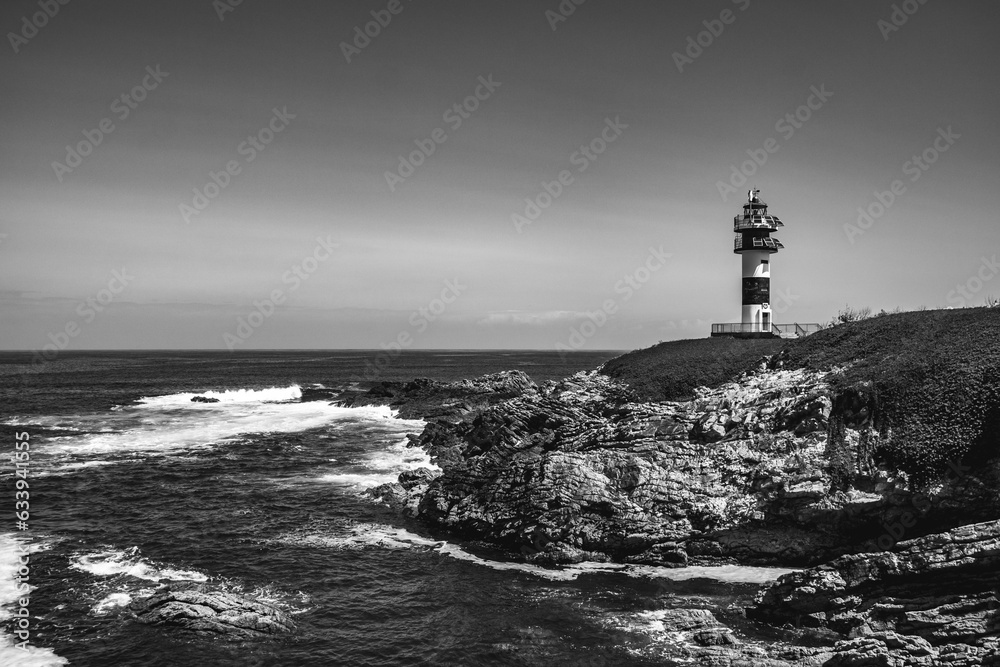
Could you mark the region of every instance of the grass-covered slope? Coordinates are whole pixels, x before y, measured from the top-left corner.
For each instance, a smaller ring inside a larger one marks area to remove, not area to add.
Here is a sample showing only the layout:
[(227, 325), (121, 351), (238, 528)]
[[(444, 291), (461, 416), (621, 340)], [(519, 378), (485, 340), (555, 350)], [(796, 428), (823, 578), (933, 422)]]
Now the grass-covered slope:
[(788, 345), (787, 341), (779, 339), (736, 339), (720, 337), (666, 342), (647, 349), (637, 350), (608, 361), (602, 367), (603, 373), (630, 386), (641, 399), (653, 401), (684, 399), (691, 396), (697, 386), (715, 386), (729, 381), (746, 371), (760, 364), (762, 357), (779, 352)]
[[(847, 367), (834, 378), (835, 397), (830, 429), (831, 458), (840, 469), (840, 483), (845, 487), (859, 470), (879, 462), (907, 472), (916, 485), (927, 483), (959, 465), (975, 465), (1000, 456), (1000, 308), (922, 311), (885, 315), (833, 327), (796, 341), (709, 339), (670, 342), (615, 358), (604, 365), (603, 372), (630, 385), (643, 398), (654, 400), (683, 398), (698, 384), (712, 386), (733, 380), (743, 371), (758, 365), (763, 355), (778, 355), (771, 359), (785, 368), (824, 370)], [(845, 426), (862, 429), (871, 434), (855, 451), (843, 444)]]
[[(836, 379), (838, 393), (831, 425), (831, 445), (836, 447), (844, 426), (867, 418), (880, 436), (869, 454), (874, 461), (887, 463), (910, 474), (918, 486), (962, 465), (977, 465), (1000, 454), (1000, 308), (979, 308), (975, 309), (923, 311), (882, 316), (825, 330), (789, 347), (782, 356), (787, 366), (825, 369), (844, 364), (852, 364)], [(849, 461), (844, 461), (844, 483), (849, 482)]]

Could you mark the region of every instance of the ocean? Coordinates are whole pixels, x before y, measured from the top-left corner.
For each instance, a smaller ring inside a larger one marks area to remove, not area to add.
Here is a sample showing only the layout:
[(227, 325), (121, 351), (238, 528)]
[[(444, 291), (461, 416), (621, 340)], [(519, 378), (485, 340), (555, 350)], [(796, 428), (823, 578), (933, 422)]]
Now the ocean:
[[(736, 567), (668, 569), (590, 564), (554, 569), (512, 562), (486, 548), (434, 533), (362, 495), (364, 490), (431, 462), (422, 451), (405, 447), (406, 435), (421, 432), (422, 421), (397, 419), (388, 407), (342, 408), (323, 401), (300, 402), (301, 389), (316, 384), (332, 387), (418, 377), (449, 380), (520, 368), (539, 383), (598, 366), (616, 352), (579, 352), (562, 358), (555, 352), (405, 351), (372, 373), (375, 351), (137, 352), (64, 352), (52, 361), (35, 365), (28, 353), (0, 353), (0, 442), (3, 450), (0, 538), (0, 665), (386, 665), (670, 665), (679, 652), (661, 620), (665, 609), (705, 608), (753, 636), (739, 612), (775, 571)], [(248, 642), (232, 642), (139, 624), (127, 607), (167, 582), (203, 582), (216, 590), (238, 592), (288, 611), (299, 627), (295, 635)], [(213, 403), (191, 402), (197, 394), (219, 399)]]

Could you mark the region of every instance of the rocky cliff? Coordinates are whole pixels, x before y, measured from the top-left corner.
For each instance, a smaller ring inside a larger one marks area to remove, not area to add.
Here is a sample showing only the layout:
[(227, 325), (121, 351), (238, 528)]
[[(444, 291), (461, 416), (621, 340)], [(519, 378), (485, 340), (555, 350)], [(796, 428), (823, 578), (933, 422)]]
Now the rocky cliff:
[[(834, 397), (826, 373), (762, 367), (734, 382), (712, 389), (699, 389), (692, 401), (635, 402), (628, 388), (594, 371), (538, 388), (515, 372), (479, 381), (483, 384), (497, 382), (518, 396), (431, 422), (412, 444), (425, 448), (444, 471), (437, 479), (404, 480), (406, 490), (397, 485), (377, 491), (433, 525), (472, 539), (486, 540), (535, 561), (551, 563), (599, 560), (666, 565), (717, 562), (794, 565), (817, 563), (841, 554), (890, 546), (905, 535), (918, 536), (960, 520), (953, 510), (975, 498), (986, 499), (979, 514), (994, 506), (996, 466), (982, 468), (974, 475), (958, 466), (956, 476), (920, 493), (908, 489), (905, 475), (886, 469), (866, 469), (862, 488), (833, 490), (828, 432)], [(855, 417), (844, 429), (844, 442), (855, 449), (872, 436), (871, 425)]]

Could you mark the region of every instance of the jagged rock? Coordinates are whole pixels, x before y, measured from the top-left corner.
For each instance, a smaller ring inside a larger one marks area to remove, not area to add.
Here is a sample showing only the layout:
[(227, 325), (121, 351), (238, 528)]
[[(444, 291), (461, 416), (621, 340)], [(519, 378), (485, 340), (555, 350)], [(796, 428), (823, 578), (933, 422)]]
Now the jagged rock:
[[(496, 402), (485, 400), (461, 416), (433, 420), (411, 444), (424, 448), (444, 473), (430, 483), (419, 504), (418, 515), (436, 526), (520, 552), (526, 547), (536, 554), (537, 530), (543, 535), (551, 553), (596, 552), (618, 561), (675, 565), (687, 562), (742, 562), (755, 564), (808, 565), (848, 552), (867, 551), (888, 540), (883, 525), (915, 524), (916, 505), (924, 532), (958, 522), (954, 507), (976, 504), (987, 516), (998, 503), (970, 503), (973, 474), (965, 474), (960, 483), (947, 480), (928, 494), (917, 494), (886, 470), (868, 474), (865, 488), (840, 490), (832, 478), (826, 430), (832, 407), (826, 373), (764, 368), (718, 389), (698, 388), (690, 402), (637, 403), (629, 389), (596, 372), (584, 372), (537, 389), (523, 378), (503, 377), (470, 382), (469, 386), (494, 386), (521, 394)], [(663, 553), (644, 553), (655, 543), (678, 545)], [(845, 443), (859, 443), (862, 432), (847, 428)], [(989, 485), (978, 483), (975, 499), (989, 498)], [(624, 538), (635, 534), (646, 536), (645, 547)]]
[(206, 403), (219, 403), (219, 398), (200, 396), (195, 396), (191, 398), (191, 402)]
[(835, 647), (835, 654), (823, 667), (863, 667), (887, 665), (911, 666), (937, 664), (938, 653), (925, 641), (918, 638), (902, 636), (892, 632), (881, 632), (858, 638), (840, 642)]
[[(808, 562), (835, 548), (842, 537), (837, 507), (817, 507), (831, 486), (825, 467), (823, 434), (761, 436), (744, 424), (773, 422), (775, 413), (800, 404), (806, 391), (808, 414), (815, 413), (827, 390), (821, 375), (795, 371), (763, 372), (718, 390), (699, 388), (693, 401), (646, 404), (633, 402), (630, 391), (599, 373), (582, 373), (469, 414), (459, 422), (436, 420), (415, 440), (445, 472), (431, 483), (419, 506), (419, 515), (440, 527), (505, 546), (520, 554), (525, 546), (537, 553), (538, 530), (550, 545), (548, 553), (598, 552), (618, 561), (677, 566), (687, 562), (738, 558), (760, 562)], [(815, 527), (825, 516), (826, 532)]]
[(441, 473), (425, 468), (419, 468), (411, 471), (405, 471), (399, 475), (396, 482), (383, 484), (365, 491), (364, 495), (385, 503), (395, 510), (408, 517), (416, 516), (420, 499), (427, 489), (429, 483)]
[(384, 381), (366, 390), (353, 387), (339, 391), (334, 402), (347, 407), (355, 407), (373, 405), (386, 405), (397, 410), (400, 418), (433, 420), (442, 419), (453, 420), (526, 393), (536, 391), (537, 386), (524, 371), (505, 371), (486, 375), (479, 378), (454, 382), (442, 382), (426, 379), (418, 379), (406, 382)]
[(785, 575), (758, 596), (755, 606), (746, 611), (749, 618), (774, 624), (800, 624), (829, 628), (849, 638), (837, 643), (831, 665), (980, 665), (1000, 663), (996, 650), (1000, 635), (1000, 520), (959, 527), (953, 530), (898, 543), (890, 551), (846, 555), (818, 567)]
[(418, 468), (418, 469), (402, 472), (398, 477), (398, 482), (405, 490), (410, 490), (419, 485), (424, 485), (428, 484), (440, 474), (427, 468)]
[(291, 618), (286, 612), (244, 596), (230, 593), (209, 591), (202, 585), (183, 586), (171, 585), (161, 589), (149, 597), (132, 603), (128, 607), (140, 623), (224, 636), (229, 639), (240, 640), (292, 633), (296, 628)]
[(325, 401), (332, 401), (341, 393), (340, 390), (330, 388), (317, 384), (312, 384), (301, 389), (300, 402)]

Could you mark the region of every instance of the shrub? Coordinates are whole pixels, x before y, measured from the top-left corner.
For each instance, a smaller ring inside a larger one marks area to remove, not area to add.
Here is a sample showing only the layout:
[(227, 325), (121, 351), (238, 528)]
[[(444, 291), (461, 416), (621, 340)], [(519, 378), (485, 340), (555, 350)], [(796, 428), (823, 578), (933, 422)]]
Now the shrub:
[(845, 308), (839, 311), (837, 315), (829, 324), (830, 327), (842, 324), (864, 320), (872, 317), (872, 312), (870, 307), (860, 308), (856, 309), (846, 305)]

